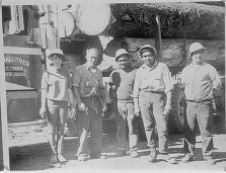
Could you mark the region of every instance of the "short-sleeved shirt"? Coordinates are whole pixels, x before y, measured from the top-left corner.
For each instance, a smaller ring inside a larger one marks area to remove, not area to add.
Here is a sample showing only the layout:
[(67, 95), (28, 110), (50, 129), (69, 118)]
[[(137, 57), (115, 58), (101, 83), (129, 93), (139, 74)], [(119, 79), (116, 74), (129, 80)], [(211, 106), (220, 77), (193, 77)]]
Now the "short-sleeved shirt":
[(75, 71), (72, 76), (72, 86), (74, 87), (78, 87), (80, 93), (80, 97), (99, 96), (101, 95), (105, 88), (104, 85), (101, 71), (97, 68), (93, 69), (96, 71), (94, 72), (93, 72), (88, 68), (87, 67), (85, 63), (84, 65), (83, 65), (76, 67)]
[[(109, 85), (115, 86), (115, 93), (112, 97), (122, 100), (131, 100), (133, 99), (132, 94), (133, 96), (133, 88), (135, 79), (136, 69), (134, 69), (131, 67), (128, 71), (127, 73), (125, 70), (119, 68), (119, 69), (114, 70), (111, 74), (109, 78)], [(113, 91), (114, 93), (114, 90)]]
[(213, 89), (221, 86), (221, 82), (218, 74), (215, 68), (209, 64), (205, 63), (201, 65), (196, 65), (192, 63), (191, 64), (184, 68), (181, 75), (181, 81), (183, 85), (184, 83), (185, 89), (185, 96), (187, 100), (198, 101), (208, 100), (213, 99)]
[(164, 64), (160, 62), (155, 62), (154, 66), (151, 68), (144, 64), (137, 70), (135, 80), (133, 96), (138, 98), (140, 90), (157, 91), (162, 91), (166, 93), (172, 90), (173, 89), (173, 85), (171, 77), (171, 73), (169, 71), (168, 67)]
[(72, 85), (70, 80), (70, 76), (66, 69), (60, 68), (57, 72), (47, 71), (44, 72), (42, 77), (41, 88), (43, 90), (47, 90), (47, 99), (49, 99), (57, 101), (68, 101), (68, 96), (67, 91), (72, 88)]

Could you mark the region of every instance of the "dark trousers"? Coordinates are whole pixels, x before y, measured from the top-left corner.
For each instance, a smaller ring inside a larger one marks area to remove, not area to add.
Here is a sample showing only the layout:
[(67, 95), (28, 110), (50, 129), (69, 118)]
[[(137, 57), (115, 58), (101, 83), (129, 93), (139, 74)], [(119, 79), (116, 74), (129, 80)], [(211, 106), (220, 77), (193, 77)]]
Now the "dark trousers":
[(198, 103), (187, 101), (186, 115), (186, 119), (184, 129), (184, 149), (185, 153), (190, 155), (191, 156), (195, 155), (194, 154), (194, 150), (196, 141), (196, 122), (197, 120), (199, 126), (202, 138), (202, 150), (204, 158), (213, 156), (212, 155), (213, 145), (213, 139), (211, 133), (212, 128), (213, 124), (213, 111), (212, 102), (210, 101), (206, 101), (202, 103)]
[(140, 93), (139, 100), (139, 104), (141, 111), (143, 121), (147, 140), (147, 145), (151, 148), (156, 148), (155, 133), (155, 126), (157, 126), (158, 135), (159, 139), (159, 152), (162, 153), (167, 153), (168, 144), (167, 143), (167, 116), (163, 114), (165, 103), (165, 94), (163, 93), (156, 93), (141, 91)]
[[(88, 111), (80, 111), (78, 117), (78, 124), (80, 140), (77, 156), (90, 154), (90, 157), (98, 157), (101, 155), (102, 135), (102, 108), (100, 98), (95, 96), (91, 96), (93, 97), (82, 98), (83, 103), (88, 107)], [(90, 145), (88, 148), (88, 136), (90, 132)]]
[[(48, 136), (50, 145), (53, 152), (53, 153), (57, 153), (61, 154), (63, 151), (64, 130), (65, 122), (68, 110), (68, 102), (66, 101), (57, 101), (47, 99), (47, 106), (48, 110), (47, 115), (49, 132)], [(56, 137), (57, 134), (57, 139)]]
[(116, 136), (119, 150), (126, 150), (127, 146), (127, 142), (126, 127), (128, 124), (129, 138), (129, 142), (130, 150), (137, 150), (138, 134), (138, 126), (134, 113), (134, 106), (133, 101), (123, 100), (114, 100), (114, 109), (116, 121), (117, 132)]

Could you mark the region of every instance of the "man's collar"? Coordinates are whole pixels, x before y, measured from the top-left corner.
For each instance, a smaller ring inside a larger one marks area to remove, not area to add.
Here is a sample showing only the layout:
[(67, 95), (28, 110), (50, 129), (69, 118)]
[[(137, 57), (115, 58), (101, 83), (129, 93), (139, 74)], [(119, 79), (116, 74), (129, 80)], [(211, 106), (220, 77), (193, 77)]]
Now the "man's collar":
[(203, 63), (199, 65), (194, 63), (195, 62), (191, 62), (191, 65), (194, 66), (202, 66), (208, 64), (204, 62), (201, 62)]
[(117, 69), (120, 70), (128, 72), (129, 71), (133, 70), (133, 68), (130, 64), (129, 66), (123, 69), (123, 68), (118, 67)]
[(157, 61), (156, 60), (154, 64), (151, 68), (149, 67), (144, 63), (141, 67), (143, 68), (146, 68), (151, 70), (157, 67), (159, 62)]
[(95, 67), (89, 67), (86, 62), (85, 65), (86, 70), (97, 69), (96, 65)]

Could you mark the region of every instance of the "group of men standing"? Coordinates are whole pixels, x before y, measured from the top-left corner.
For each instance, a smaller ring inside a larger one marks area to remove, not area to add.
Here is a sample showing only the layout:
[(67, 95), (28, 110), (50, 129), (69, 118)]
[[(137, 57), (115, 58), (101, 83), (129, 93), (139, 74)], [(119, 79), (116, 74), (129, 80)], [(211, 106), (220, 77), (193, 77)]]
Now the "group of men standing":
[[(139, 157), (138, 146), (138, 126), (137, 117), (141, 115), (143, 122), (147, 140), (147, 144), (150, 149), (150, 153), (148, 157), (148, 162), (155, 162), (158, 154), (161, 159), (171, 163), (176, 163), (176, 157), (171, 157), (168, 153), (168, 140), (167, 117), (171, 109), (171, 98), (173, 87), (170, 71), (166, 65), (158, 61), (157, 57), (157, 52), (155, 48), (148, 44), (142, 46), (139, 50), (139, 54), (144, 64), (136, 70), (131, 64), (131, 58), (127, 50), (123, 49), (116, 50), (115, 60), (118, 64), (118, 68), (111, 73), (108, 83), (109, 89), (109, 95), (113, 102), (113, 106), (116, 122), (117, 132), (116, 137), (118, 145), (117, 156), (125, 156), (127, 152), (127, 138), (126, 127), (128, 124), (130, 156), (134, 158)], [(211, 135), (213, 109), (212, 106), (213, 95), (215, 91), (220, 85), (220, 80), (215, 68), (203, 61), (203, 53), (205, 49), (201, 44), (196, 42), (191, 44), (189, 49), (192, 62), (182, 72), (182, 85), (185, 89), (186, 106), (186, 118), (184, 132), (184, 145), (185, 157), (181, 160), (184, 162), (192, 161), (194, 156), (195, 136), (195, 127), (197, 119), (203, 139), (203, 157), (211, 164), (215, 163), (212, 156), (213, 144), (213, 139)], [(89, 47), (86, 51), (86, 63), (76, 68), (71, 79), (71, 84), (78, 110), (77, 117), (79, 128), (79, 145), (77, 153), (78, 160), (84, 161), (90, 158), (105, 158), (101, 153), (102, 135), (102, 111), (106, 109), (106, 95), (101, 72), (97, 67), (100, 51), (94, 47)], [(157, 129), (159, 147), (157, 153), (157, 144), (155, 132), (156, 127)], [(90, 133), (90, 144), (89, 146), (87, 138)]]

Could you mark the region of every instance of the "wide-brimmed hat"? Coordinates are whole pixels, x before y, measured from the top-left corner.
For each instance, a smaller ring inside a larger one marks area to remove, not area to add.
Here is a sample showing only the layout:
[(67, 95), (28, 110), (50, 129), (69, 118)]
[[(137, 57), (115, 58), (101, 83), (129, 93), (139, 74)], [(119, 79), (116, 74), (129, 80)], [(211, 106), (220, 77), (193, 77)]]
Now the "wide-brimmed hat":
[(195, 42), (191, 44), (189, 48), (189, 53), (191, 54), (196, 51), (201, 50), (205, 50), (206, 49), (202, 44), (198, 42)]
[(63, 60), (61, 61), (66, 61), (66, 59), (64, 55), (62, 50), (60, 49), (47, 49), (46, 52), (46, 56), (50, 59), (52, 55), (56, 54), (57, 55), (61, 55), (59, 57)]
[(117, 61), (119, 57), (123, 56), (121, 55), (125, 55), (129, 56), (129, 54), (127, 50), (123, 49), (118, 49), (115, 54), (115, 61)]
[(143, 45), (141, 48), (140, 46), (139, 53), (140, 57), (142, 57), (142, 55), (143, 51), (147, 49), (151, 51), (151, 52), (154, 57), (157, 55), (157, 52), (155, 48), (148, 44)]

